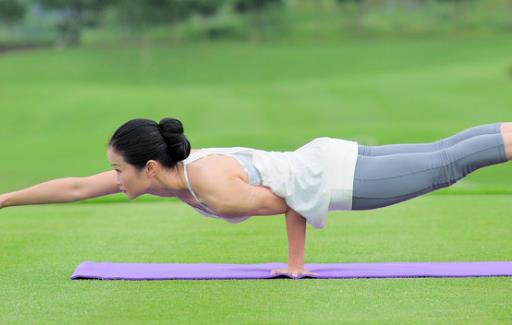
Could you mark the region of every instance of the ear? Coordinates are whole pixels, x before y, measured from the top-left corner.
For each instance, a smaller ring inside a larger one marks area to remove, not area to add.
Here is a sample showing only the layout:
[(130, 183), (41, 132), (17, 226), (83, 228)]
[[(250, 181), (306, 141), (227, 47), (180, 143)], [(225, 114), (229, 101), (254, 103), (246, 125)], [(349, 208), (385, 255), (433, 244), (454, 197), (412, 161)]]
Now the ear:
[(148, 175), (149, 176), (154, 176), (159, 172), (160, 168), (160, 166), (158, 162), (154, 160), (149, 160), (146, 164), (146, 172)]

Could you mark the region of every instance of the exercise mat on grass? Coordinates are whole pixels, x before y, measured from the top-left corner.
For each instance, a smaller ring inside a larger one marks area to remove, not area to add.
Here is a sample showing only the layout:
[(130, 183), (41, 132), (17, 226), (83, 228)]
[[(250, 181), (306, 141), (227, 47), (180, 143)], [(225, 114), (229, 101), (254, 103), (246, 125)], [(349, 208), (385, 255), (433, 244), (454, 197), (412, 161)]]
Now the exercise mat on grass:
[(191, 280), (224, 279), (254, 279), (291, 278), (295, 279), (306, 278), (326, 279), (339, 278), (389, 278), (412, 277), (481, 277), (512, 276), (512, 261), (462, 262), (396, 262), (374, 263), (347, 263), (325, 264), (305, 264), (305, 269), (318, 275), (308, 276), (301, 275), (297, 277), (284, 273), (271, 275), (271, 270), (284, 268), (288, 265), (284, 263), (240, 264), (192, 263), (187, 264), (177, 263), (117, 263), (84, 261), (78, 266), (70, 279), (133, 280)]

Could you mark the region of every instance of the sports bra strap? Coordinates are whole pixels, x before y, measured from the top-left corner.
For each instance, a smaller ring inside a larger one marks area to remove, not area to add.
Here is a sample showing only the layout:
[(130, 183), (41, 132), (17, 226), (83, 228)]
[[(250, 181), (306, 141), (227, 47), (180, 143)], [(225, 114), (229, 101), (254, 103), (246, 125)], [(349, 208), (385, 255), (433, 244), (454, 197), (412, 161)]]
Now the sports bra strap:
[(200, 151), (194, 153), (194, 156), (190, 155), (186, 159), (182, 161), (183, 165), (183, 170), (186, 184), (189, 190), (189, 191), (198, 203), (207, 211), (211, 213), (213, 213), (213, 212), (205, 203), (201, 202), (194, 192), (191, 187), (186, 168), (186, 165), (201, 157), (198, 153), (202, 152)]

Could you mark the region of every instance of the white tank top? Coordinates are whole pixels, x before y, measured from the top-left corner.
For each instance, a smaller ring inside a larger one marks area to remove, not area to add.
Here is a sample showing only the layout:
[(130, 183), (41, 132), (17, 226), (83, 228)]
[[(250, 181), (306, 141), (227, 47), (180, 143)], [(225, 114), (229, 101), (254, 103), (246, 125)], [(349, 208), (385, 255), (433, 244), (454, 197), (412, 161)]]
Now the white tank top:
[(214, 214), (204, 203), (199, 201), (192, 189), (187, 176), (186, 165), (202, 157), (212, 154), (223, 154), (241, 158), (252, 163), (262, 177), (259, 185), (268, 187), (277, 195), (283, 198), (288, 206), (304, 217), (314, 228), (323, 228), (326, 222), (326, 218), (328, 210), (352, 210), (352, 203), (353, 181), (358, 152), (358, 142), (334, 138), (322, 137), (316, 138), (294, 151), (267, 151), (244, 147), (206, 148), (192, 154), (183, 161), (185, 181), (192, 195), (199, 203), (203, 209), (193, 208), (202, 214), (210, 217), (223, 219), (231, 223), (240, 223), (252, 216), (244, 216), (233, 218), (225, 218)]

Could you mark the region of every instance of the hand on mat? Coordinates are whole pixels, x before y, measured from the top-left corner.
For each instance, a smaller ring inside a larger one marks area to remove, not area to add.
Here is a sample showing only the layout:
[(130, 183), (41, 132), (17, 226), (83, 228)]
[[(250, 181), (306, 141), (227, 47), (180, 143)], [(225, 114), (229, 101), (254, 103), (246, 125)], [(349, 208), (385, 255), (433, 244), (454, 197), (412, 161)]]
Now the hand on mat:
[(289, 267), (281, 269), (273, 269), (271, 273), (273, 275), (283, 273), (289, 274), (296, 277), (300, 275), (317, 275), (317, 273), (314, 273), (307, 270), (302, 267), (290, 267), (289, 265)]

